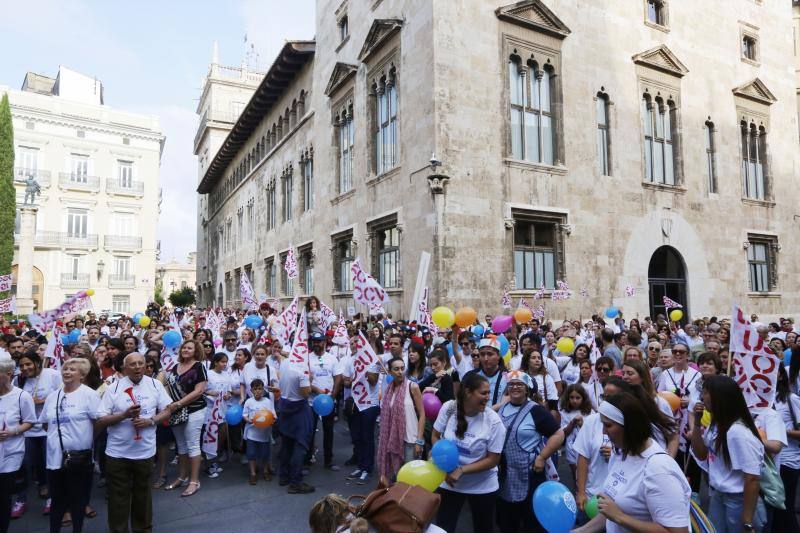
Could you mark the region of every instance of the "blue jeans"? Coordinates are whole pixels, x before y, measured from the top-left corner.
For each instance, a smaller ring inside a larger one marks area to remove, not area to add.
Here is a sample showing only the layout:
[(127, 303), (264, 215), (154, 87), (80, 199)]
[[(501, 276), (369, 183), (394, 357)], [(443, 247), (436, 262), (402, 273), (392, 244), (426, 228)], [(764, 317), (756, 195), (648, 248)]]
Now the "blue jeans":
[(271, 453), (271, 443), (268, 441), (264, 442), (247, 439), (246, 455), (248, 460), (253, 461), (261, 460), (265, 464), (270, 461)]
[(374, 467), (375, 457), (375, 430), (376, 420), (380, 412), (380, 407), (374, 406), (356, 413), (352, 416), (351, 436), (354, 442), (359, 469), (368, 473), (372, 473)]
[[(716, 533), (740, 533), (742, 530), (742, 523), (741, 516), (744, 503), (744, 494), (725, 493), (710, 489), (710, 499), (708, 517), (716, 529)], [(766, 521), (766, 515), (763, 501), (759, 497), (753, 517), (753, 525), (756, 532), (760, 532)]]
[(307, 448), (307, 443), (301, 443), (294, 439), (283, 434), (281, 438), (280, 459), (280, 470), (279, 475), (281, 480), (288, 480), (290, 484), (295, 485), (302, 483), (303, 479), (302, 472), (303, 463)]

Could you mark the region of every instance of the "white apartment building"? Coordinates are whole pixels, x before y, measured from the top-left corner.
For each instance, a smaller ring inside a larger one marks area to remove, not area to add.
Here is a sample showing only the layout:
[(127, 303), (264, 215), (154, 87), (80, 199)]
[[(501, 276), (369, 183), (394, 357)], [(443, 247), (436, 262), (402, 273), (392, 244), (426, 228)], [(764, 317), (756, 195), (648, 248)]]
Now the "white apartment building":
[(165, 299), (173, 292), (186, 288), (196, 289), (196, 256), (195, 252), (190, 252), (185, 262), (181, 262), (174, 260), (166, 262), (159, 262), (156, 266), (155, 274), (157, 282), (161, 282), (162, 292)]
[(37, 198), (33, 268), (33, 297), (35, 310), (46, 310), (57, 306), (68, 296), (82, 289), (94, 289), (92, 300), (94, 310), (126, 313), (144, 309), (154, 290), (157, 249), (156, 231), (160, 202), (159, 169), (165, 138), (160, 129), (158, 118), (114, 109), (104, 104), (103, 86), (99, 80), (61, 66), (55, 78), (28, 72), (19, 91), (0, 86), (0, 95), (8, 92), (13, 120), (15, 152), (14, 177), (17, 188), (17, 221), (15, 231), (14, 279), (16, 284), (19, 243), (19, 210), (25, 195), (25, 180), (32, 175), (41, 186), (41, 196)]

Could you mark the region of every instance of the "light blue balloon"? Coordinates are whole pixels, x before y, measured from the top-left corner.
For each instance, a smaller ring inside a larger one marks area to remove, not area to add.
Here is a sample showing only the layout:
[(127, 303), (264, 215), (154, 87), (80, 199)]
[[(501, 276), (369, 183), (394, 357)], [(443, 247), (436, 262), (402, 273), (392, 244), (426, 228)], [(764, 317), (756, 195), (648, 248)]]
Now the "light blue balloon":
[(392, 383), (393, 379), (393, 376), (389, 374), (387, 374), (386, 377), (386, 383), (387, 385)]
[(477, 325), (472, 328), (472, 332), (479, 337), (479, 338), (483, 336), (485, 332), (485, 328), (481, 325)]
[(453, 357), (454, 356), (453, 351), (453, 343), (451, 342), (449, 342), (446, 344), (446, 348), (448, 353), (450, 357)]
[(70, 336), (67, 334), (63, 334), (62, 333), (61, 338), (62, 345), (67, 345), (71, 344)]
[(459, 466), (459, 453), (456, 445), (453, 441), (446, 439), (441, 439), (434, 444), (431, 450), (431, 457), (435, 465), (441, 470), (447, 473), (451, 472)]
[(577, 507), (574, 497), (567, 487), (557, 481), (546, 481), (537, 488), (533, 496), (533, 509), (537, 519), (548, 533), (567, 533), (574, 527), (577, 511)]
[(225, 417), (226, 422), (230, 425), (237, 425), (242, 422), (243, 414), (243, 407), (239, 404), (234, 404), (228, 408)]
[(144, 315), (143, 313), (139, 312), (140, 313), (136, 313), (133, 317), (132, 316), (134, 324), (138, 324), (140, 320)]
[(73, 344), (78, 343), (80, 339), (81, 331), (77, 329), (74, 329), (70, 332), (69, 337), (70, 343)]
[(245, 318), (245, 324), (248, 328), (256, 330), (256, 329), (260, 328), (263, 323), (263, 319), (257, 315), (250, 315)]
[(332, 413), (334, 408), (334, 402), (330, 395), (326, 394), (319, 394), (314, 400), (312, 406), (316, 414), (323, 417), (328, 415)]
[(500, 356), (504, 356), (509, 349), (510, 345), (509, 342), (505, 336), (505, 335), (502, 334), (497, 337), (497, 340), (500, 345)]
[(181, 334), (177, 331), (171, 330), (164, 333), (162, 339), (165, 346), (170, 349), (175, 348), (179, 346), (182, 340)]
[(784, 353), (784, 364), (787, 369), (787, 372), (790, 366), (791, 362), (792, 351), (791, 348), (787, 348), (783, 353)]
[(605, 309), (605, 316), (608, 318), (612, 319), (618, 316), (619, 312), (618, 308), (614, 306), (611, 306)]

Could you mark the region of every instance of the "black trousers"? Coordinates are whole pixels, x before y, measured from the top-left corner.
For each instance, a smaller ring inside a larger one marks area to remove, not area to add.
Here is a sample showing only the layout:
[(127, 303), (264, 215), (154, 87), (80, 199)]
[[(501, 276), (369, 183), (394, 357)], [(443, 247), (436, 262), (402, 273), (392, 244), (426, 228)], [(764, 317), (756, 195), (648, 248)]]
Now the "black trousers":
[(9, 528), (12, 499), (15, 489), (14, 479), (16, 472), (12, 472), (10, 473), (0, 473), (0, 533), (6, 533)]
[(531, 471), (529, 477), (529, 488), (525, 499), (519, 502), (509, 502), (498, 497), (496, 507), (496, 522), (499, 528), (502, 533), (516, 533), (520, 531), (527, 533), (531, 532), (538, 533), (545, 533), (546, 531), (540, 524), (533, 511), (532, 500), (533, 494), (540, 484), (546, 481), (546, 476), (544, 472), (539, 473)]
[(57, 470), (48, 470), (50, 498), (51, 496), (50, 529), (51, 533), (58, 533), (61, 529), (61, 522), (65, 512), (69, 511), (71, 515), (73, 532), (78, 533), (82, 530), (85, 514), (85, 508), (89, 503), (93, 477), (93, 468), (88, 468), (80, 472), (70, 471), (62, 468)]
[[(335, 412), (329, 413), (329, 415), (322, 417), (323, 441), (323, 449), (324, 463), (326, 466), (332, 463), (333, 453), (333, 435), (335, 419)], [(320, 417), (314, 413), (312, 431), (308, 451), (305, 460), (309, 461), (313, 453), (315, 442), (315, 437)]]
[(785, 510), (776, 509), (774, 512), (772, 531), (779, 532), (800, 531), (795, 510), (798, 484), (798, 480), (800, 480), (800, 469), (793, 469), (781, 464), (780, 473), (784, 485), (785, 493)]
[(436, 525), (443, 529), (448, 533), (455, 533), (460, 512), (466, 500), (469, 505), (472, 517), (473, 529), (474, 533), (484, 533), (493, 531), (493, 522), (496, 497), (496, 492), (481, 494), (469, 494), (438, 488), (436, 492), (442, 496), (436, 519)]

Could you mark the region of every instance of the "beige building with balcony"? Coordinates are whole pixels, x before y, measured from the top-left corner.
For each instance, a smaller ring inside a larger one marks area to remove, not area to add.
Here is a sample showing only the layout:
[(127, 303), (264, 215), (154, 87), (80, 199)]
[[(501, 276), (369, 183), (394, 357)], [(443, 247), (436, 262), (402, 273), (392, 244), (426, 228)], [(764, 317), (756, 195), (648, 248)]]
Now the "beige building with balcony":
[[(288, 41), (217, 149), (199, 161), (198, 287), (201, 303), (236, 304), (240, 272), (247, 272), (256, 290), (288, 302), (293, 293), (316, 294), (336, 309), (350, 305), (349, 265), (357, 256), (390, 293), (389, 311), (405, 317), (412, 306), (421, 252), (432, 253), (427, 280), (431, 305), (468, 305), (497, 313), (503, 286), (514, 281), (512, 296), (532, 299), (542, 286), (549, 317), (584, 316), (607, 305), (619, 305), (628, 318), (663, 312), (663, 295), (685, 304), (691, 316), (728, 314), (732, 300), (763, 317), (799, 313), (798, 270), (798, 109), (792, 40), (792, 2), (751, 0), (620, 0), (590, 3), (575, 0), (475, 1), (466, 9), (424, 0), (317, 0), (315, 41)], [(282, 265), (290, 245), (298, 250), (300, 284), (287, 281)], [(557, 280), (567, 281), (575, 293), (567, 301), (550, 301)], [(202, 137), (208, 126), (202, 120), (197, 135)]]
[(33, 251), (32, 293), (36, 310), (54, 308), (77, 290), (91, 288), (95, 290), (92, 300), (95, 311), (130, 312), (144, 309), (154, 290), (154, 275), (157, 252), (156, 230), (160, 200), (159, 175), (161, 155), (165, 140), (160, 130), (158, 118), (118, 110), (105, 105), (102, 82), (61, 66), (55, 79), (29, 71), (19, 91), (0, 86), (0, 94), (8, 92), (14, 129), (15, 157), (14, 167), (18, 210), (15, 231), (14, 279), (16, 284), (20, 233), (20, 209), (25, 195), (25, 180), (33, 176), (41, 186), (41, 196), (37, 197)]
[(196, 253), (192, 252), (188, 254), (186, 262), (172, 261), (157, 263), (155, 274), (156, 283), (161, 285), (163, 294), (165, 299), (172, 293), (176, 291), (187, 287), (196, 290)]

